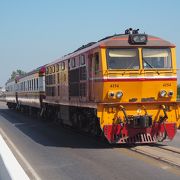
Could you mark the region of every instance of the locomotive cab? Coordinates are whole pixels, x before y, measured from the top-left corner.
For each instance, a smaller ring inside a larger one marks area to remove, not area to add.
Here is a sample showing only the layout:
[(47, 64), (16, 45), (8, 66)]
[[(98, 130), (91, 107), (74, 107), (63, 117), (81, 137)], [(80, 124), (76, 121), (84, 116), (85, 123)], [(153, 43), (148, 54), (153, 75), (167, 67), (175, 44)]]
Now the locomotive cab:
[(101, 45), (102, 69), (103, 74), (96, 86), (103, 87), (97, 98), (101, 101), (98, 105), (98, 116), (100, 119), (100, 123), (105, 135), (109, 142), (114, 143), (145, 143), (161, 141), (165, 139), (172, 139), (176, 132), (176, 126), (178, 125), (179, 117), (177, 116), (178, 112), (178, 107), (176, 102), (177, 90), (177, 84), (175, 50), (175, 46), (169, 42), (156, 37), (144, 34), (138, 34), (138, 30), (128, 29), (124, 35), (117, 35), (112, 37), (107, 40), (103, 41)]

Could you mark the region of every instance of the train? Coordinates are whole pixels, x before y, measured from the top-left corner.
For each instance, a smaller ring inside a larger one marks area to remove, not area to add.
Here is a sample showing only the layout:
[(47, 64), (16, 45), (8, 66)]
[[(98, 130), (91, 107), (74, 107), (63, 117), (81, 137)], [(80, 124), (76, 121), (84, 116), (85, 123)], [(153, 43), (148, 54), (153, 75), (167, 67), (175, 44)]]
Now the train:
[(16, 109), (27, 112), (34, 113), (45, 119), (54, 120), (60, 123), (97, 136), (104, 136), (110, 144), (116, 144), (155, 143), (173, 139), (180, 124), (179, 108), (179, 104), (176, 99), (177, 95), (177, 75), (175, 45), (168, 41), (158, 37), (143, 33), (139, 33), (139, 29), (128, 28), (124, 33), (106, 37), (96, 42), (91, 42), (82, 46), (73, 52), (38, 68), (22, 76), (16, 77), (15, 79), (7, 81), (6, 86), (6, 96), (7, 106), (11, 109)]

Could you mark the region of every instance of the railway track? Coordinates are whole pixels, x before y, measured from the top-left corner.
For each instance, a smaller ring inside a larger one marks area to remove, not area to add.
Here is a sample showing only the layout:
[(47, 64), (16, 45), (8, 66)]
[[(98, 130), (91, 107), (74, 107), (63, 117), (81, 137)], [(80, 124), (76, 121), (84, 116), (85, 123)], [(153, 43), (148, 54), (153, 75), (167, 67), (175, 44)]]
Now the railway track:
[[(171, 166), (174, 166), (178, 168), (179, 170), (180, 166), (180, 148), (173, 147), (171, 146), (159, 145), (155, 144), (157, 145), (146, 145), (136, 146), (130, 147), (125, 145), (121, 145), (121, 147), (122, 147), (128, 151), (130, 151), (129, 150), (149, 157), (168, 164)], [(82, 135), (85, 136), (89, 137), (94, 138), (94, 136), (89, 134), (89, 133), (79, 131), (68, 126), (64, 126), (65, 129), (69, 130)], [(108, 147), (114, 147), (119, 149), (119, 145), (115, 145), (115, 146), (107, 144), (107, 142), (103, 139), (98, 139), (101, 137), (96, 137), (95, 139), (99, 141), (104, 145), (105, 143), (107, 146)], [(54, 122), (54, 123), (58, 125), (58, 122)], [(59, 125), (61, 126), (60, 123)]]
[(155, 145), (153, 146), (143, 145), (145, 146), (138, 146), (130, 148), (133, 151), (147, 156), (163, 162), (167, 163), (172, 166), (176, 166), (176, 167), (180, 168), (180, 149), (170, 146)]

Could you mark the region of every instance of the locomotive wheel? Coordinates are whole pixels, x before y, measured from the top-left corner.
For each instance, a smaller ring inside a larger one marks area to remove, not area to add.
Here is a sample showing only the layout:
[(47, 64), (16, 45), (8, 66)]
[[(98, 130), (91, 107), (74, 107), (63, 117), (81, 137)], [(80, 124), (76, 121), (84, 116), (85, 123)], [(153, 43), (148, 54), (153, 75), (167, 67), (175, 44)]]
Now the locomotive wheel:
[(12, 109), (12, 106), (8, 103), (7, 102), (8, 109)]

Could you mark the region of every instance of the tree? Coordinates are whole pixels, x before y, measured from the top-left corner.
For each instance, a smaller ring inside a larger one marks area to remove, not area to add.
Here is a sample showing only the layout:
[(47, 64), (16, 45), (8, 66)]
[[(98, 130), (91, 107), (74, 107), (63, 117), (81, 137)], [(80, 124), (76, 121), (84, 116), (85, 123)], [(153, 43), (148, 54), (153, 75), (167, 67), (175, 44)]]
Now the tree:
[(10, 79), (14, 79), (18, 76), (22, 76), (26, 74), (27, 73), (19, 69), (17, 69), (17, 70), (12, 72), (11, 77)]

